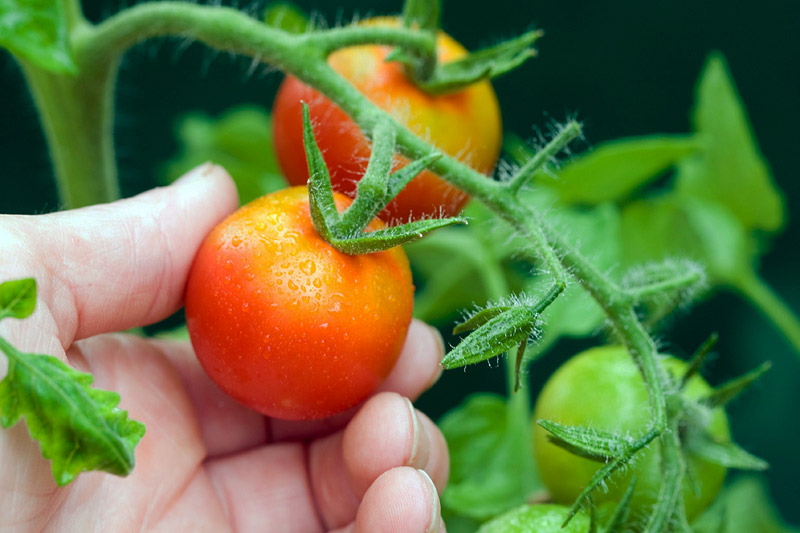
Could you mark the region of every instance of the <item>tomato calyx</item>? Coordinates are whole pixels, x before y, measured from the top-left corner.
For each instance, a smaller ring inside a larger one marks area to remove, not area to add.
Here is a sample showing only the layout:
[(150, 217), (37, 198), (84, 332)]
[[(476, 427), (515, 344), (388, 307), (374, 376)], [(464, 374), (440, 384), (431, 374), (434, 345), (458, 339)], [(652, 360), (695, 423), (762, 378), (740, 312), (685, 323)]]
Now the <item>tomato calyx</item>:
[(395, 131), (387, 118), (379, 120), (372, 132), (373, 147), (366, 172), (358, 183), (356, 196), (352, 204), (341, 214), (336, 208), (329, 171), (314, 137), (307, 103), (303, 103), (303, 128), (304, 142), (309, 172), (309, 203), (311, 219), (318, 233), (332, 246), (343, 253), (354, 255), (379, 252), (416, 240), (436, 229), (456, 224), (466, 224), (466, 219), (459, 217), (425, 219), (369, 232), (362, 231), (417, 174), (442, 156), (436, 153), (414, 161), (395, 172), (391, 172), (395, 143)]

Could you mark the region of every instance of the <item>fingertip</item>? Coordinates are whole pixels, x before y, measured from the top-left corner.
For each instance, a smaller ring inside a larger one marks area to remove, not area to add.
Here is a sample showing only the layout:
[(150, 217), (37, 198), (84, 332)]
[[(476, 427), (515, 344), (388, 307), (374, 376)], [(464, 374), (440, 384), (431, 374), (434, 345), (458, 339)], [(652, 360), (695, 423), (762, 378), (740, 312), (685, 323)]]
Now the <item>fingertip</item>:
[(440, 532), (442, 522), (439, 497), (434, 484), (425, 472), (409, 467), (397, 467), (382, 474), (367, 490), (357, 514), (355, 524), (355, 530), (360, 532), (377, 531), (411, 533), (415, 532), (426, 533)]
[(206, 162), (187, 172), (173, 183), (172, 187), (181, 190), (182, 193), (198, 199), (212, 198), (217, 206), (215, 209), (224, 214), (232, 212), (238, 205), (238, 192), (232, 178), (224, 168), (210, 162)]
[(399, 358), (392, 371), (380, 388), (383, 391), (393, 391), (414, 400), (423, 392), (435, 384), (441, 375), (442, 369), (440, 362), (444, 354), (444, 343), (440, 333), (434, 328), (421, 321), (415, 319), (411, 322), (404, 347)]

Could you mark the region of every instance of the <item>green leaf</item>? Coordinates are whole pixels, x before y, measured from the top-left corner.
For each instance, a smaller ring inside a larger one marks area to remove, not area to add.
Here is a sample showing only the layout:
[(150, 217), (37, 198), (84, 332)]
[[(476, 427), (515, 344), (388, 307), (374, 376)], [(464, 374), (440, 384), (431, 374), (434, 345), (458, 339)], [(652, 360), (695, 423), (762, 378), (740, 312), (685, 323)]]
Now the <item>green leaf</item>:
[(63, 2), (55, 0), (0, 0), (0, 47), (6, 48), (19, 59), (33, 64), (44, 69), (60, 73), (76, 74), (78, 70), (71, 52), (69, 41), (69, 32)]
[(268, 5), (262, 17), (266, 25), (294, 34), (299, 34), (304, 33), (309, 30), (310, 24), (308, 16), (297, 6), (290, 2), (276, 2)]
[(692, 529), (697, 533), (799, 533), (800, 529), (789, 526), (783, 521), (770, 497), (763, 479), (755, 476), (738, 477), (732, 484), (726, 487), (709, 509), (692, 524)]
[(512, 423), (512, 416), (503, 397), (487, 394), (477, 394), (469, 397), (457, 408), (445, 415), (438, 423), (447, 441), (451, 459), (450, 476), (448, 486), (442, 496), (443, 511), (480, 520), (484, 520), (523, 503), (529, 495), (543, 488), (534, 467), (530, 435), (530, 426), (526, 423)]
[(700, 431), (692, 431), (685, 440), (686, 449), (692, 453), (711, 462), (725, 467), (746, 470), (766, 470), (769, 466), (767, 462), (751, 454), (732, 442), (717, 442), (710, 435)]
[(623, 277), (622, 283), (626, 291), (637, 304), (675, 308), (688, 305), (705, 289), (707, 283), (704, 268), (699, 264), (693, 261), (685, 259), (681, 260), (668, 259), (663, 261), (647, 263), (633, 267)]
[(615, 434), (584, 427), (563, 425), (547, 420), (538, 420), (538, 424), (550, 433), (547, 438), (555, 444), (576, 455), (600, 462), (606, 462), (610, 459), (619, 456), (631, 442)]
[(33, 313), (36, 303), (37, 288), (35, 279), (31, 278), (10, 281), (0, 284), (0, 320), (7, 317), (22, 319), (27, 317)]
[(530, 31), (520, 36), (483, 50), (473, 52), (461, 59), (442, 64), (437, 64), (431, 76), (425, 79), (415, 80), (417, 85), (425, 91), (434, 94), (440, 94), (458, 91), (477, 82), (498, 77), (518, 67), (528, 59), (536, 54), (531, 45), (544, 34), (540, 31)]
[(501, 354), (517, 346), (524, 340), (534, 333), (538, 313), (531, 307), (526, 305), (514, 306), (490, 319), (465, 338), (442, 359), (441, 364), (443, 368), (448, 369), (456, 368), (484, 361)]
[(698, 149), (698, 141), (690, 136), (674, 136), (658, 135), (616, 140), (600, 144), (592, 150), (572, 160), (556, 173), (556, 180), (544, 173), (539, 173), (539, 183), (555, 189), (563, 203), (572, 204), (577, 203), (592, 204), (623, 200), (638, 188), (658, 177), (682, 158)]
[(262, 107), (248, 105), (229, 109), (216, 118), (195, 112), (187, 114), (178, 121), (177, 136), (181, 148), (164, 166), (162, 173), (166, 182), (172, 182), (193, 168), (207, 161), (219, 164), (229, 172), (237, 186), (241, 203), (246, 203), (263, 195), (286, 187), (286, 182), (281, 173), (274, 150), (270, 116)]
[(54, 356), (21, 353), (0, 337), (0, 348), (8, 358), (8, 374), (0, 384), (0, 423), (5, 429), (13, 426), (24, 416), (31, 436), (40, 443), (44, 457), (52, 461), (52, 470), (56, 483), (61, 486), (71, 482), (81, 471), (100, 470), (122, 476), (129, 474), (134, 466), (134, 449), (144, 434), (145, 428), (143, 424), (128, 418), (127, 412), (117, 408), (120, 399), (118, 393), (91, 388), (92, 375), (73, 370)]
[(588, 533), (592, 531), (589, 518), (583, 514), (577, 515), (566, 526), (562, 526), (569, 510), (564, 506), (552, 504), (538, 504), (536, 505), (524, 505), (513, 509), (495, 518), (481, 526), (477, 533)]
[(718, 202), (730, 209), (746, 230), (757, 229), (772, 231), (779, 230), (783, 224), (785, 207), (780, 191), (776, 187), (767, 164), (761, 155), (756, 141), (752, 133), (747, 114), (733, 83), (724, 58), (720, 53), (714, 53), (709, 57), (697, 88), (693, 119), (695, 130), (703, 137), (704, 149), (694, 157), (688, 159), (679, 166), (677, 189), (683, 193)]

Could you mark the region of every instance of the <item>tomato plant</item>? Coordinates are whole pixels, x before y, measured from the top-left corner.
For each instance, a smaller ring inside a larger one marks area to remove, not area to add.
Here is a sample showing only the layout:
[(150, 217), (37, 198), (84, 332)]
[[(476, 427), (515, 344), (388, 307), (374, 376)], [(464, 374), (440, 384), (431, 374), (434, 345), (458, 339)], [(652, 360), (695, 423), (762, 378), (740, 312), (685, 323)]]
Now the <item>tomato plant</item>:
[[(501, 130), (500, 112), (494, 91), (488, 81), (483, 81), (456, 92), (438, 95), (426, 93), (405, 76), (402, 64), (384, 61), (392, 47), (368, 45), (345, 48), (332, 54), (328, 60), (331, 67), (351, 83), (370, 100), (423, 139), (482, 173), (489, 173), (493, 170), (500, 150)], [(368, 141), (361, 129), (347, 114), (325, 97), (292, 76), (287, 76), (278, 91), (273, 107), (273, 120), (275, 147), (280, 165), (288, 181), (294, 185), (304, 185), (309, 178), (303, 148), (301, 102), (308, 103), (314, 124), (314, 133), (323, 152), (335, 189), (352, 196), (357, 182), (364, 173), (370, 153)], [(451, 216), (458, 213), (468, 200), (467, 194), (428, 171), (420, 173), (386, 208), (380, 216), (385, 220), (415, 220), (427, 216)], [(466, 55), (464, 48), (445, 33), (439, 32), (437, 44), (438, 59), (444, 62), (453, 61)], [(398, 23), (395, 19), (381, 18), (365, 22), (372, 25), (390, 26)], [(409, 161), (398, 154), (395, 158), (395, 167), (401, 167)]]
[[(551, 376), (538, 398), (534, 412), (534, 420), (545, 419), (568, 425), (590, 427), (596, 430), (628, 435), (644, 427), (651, 416), (646, 388), (640, 372), (625, 349), (617, 346), (607, 346), (588, 350), (571, 358)], [(536, 424), (533, 431), (534, 452), (542, 479), (555, 501), (571, 505), (602, 464), (576, 455), (549, 441), (547, 431)], [(607, 480), (608, 491), (595, 491), (596, 502), (618, 501), (627, 488), (633, 475), (637, 476), (637, 487), (630, 505), (633, 515), (645, 516), (655, 501), (661, 481), (660, 443), (656, 441), (640, 453), (628, 469)], [(714, 499), (724, 480), (726, 469), (689, 453), (687, 464), (690, 475), (683, 481), (682, 495), (689, 518), (695, 517)], [(706, 429), (717, 442), (726, 442), (730, 440), (727, 418), (721, 407), (708, 411)], [(685, 398), (695, 400), (709, 394), (712, 388), (696, 374), (688, 382), (684, 390)], [(679, 379), (687, 368), (684, 362), (671, 357), (661, 360), (662, 367), (669, 373)]]
[[(316, 232), (309, 216), (308, 191), (304, 186), (275, 192), (245, 205), (220, 224), (207, 238), (195, 258), (186, 289), (186, 318), (193, 346), (203, 367), (222, 389), (244, 404), (267, 415), (285, 419), (315, 419), (341, 412), (364, 400), (388, 374), (400, 353), (411, 317), (413, 288), (407, 259), (401, 248), (366, 255), (352, 256), (341, 253), (325, 242)], [(350, 203), (346, 196), (337, 195), (339, 209)], [(382, 222), (375, 220), (368, 229), (382, 228)]]
[(589, 520), (587, 516), (580, 514), (574, 517), (565, 528), (563, 524), (569, 512), (569, 507), (553, 504), (539, 504), (537, 505), (524, 505), (513, 509), (501, 515), (482, 525), (477, 533), (524, 533), (532, 531), (538, 533), (585, 533), (590, 531)]

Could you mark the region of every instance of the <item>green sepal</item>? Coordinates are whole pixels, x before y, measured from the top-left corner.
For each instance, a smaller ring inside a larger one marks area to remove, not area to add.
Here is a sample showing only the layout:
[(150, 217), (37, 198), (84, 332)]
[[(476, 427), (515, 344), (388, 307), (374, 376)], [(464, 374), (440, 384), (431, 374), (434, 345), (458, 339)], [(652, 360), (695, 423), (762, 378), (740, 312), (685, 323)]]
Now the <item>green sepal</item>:
[(719, 337), (717, 333), (713, 332), (694, 353), (689, 360), (685, 371), (682, 377), (681, 376), (680, 388), (684, 388), (690, 379), (696, 374), (700, 372), (708, 356), (716, 344)]
[[(544, 34), (540, 30), (534, 30), (489, 48), (474, 52), (461, 59), (443, 64), (437, 64), (430, 77), (423, 79), (414, 79), (415, 83), (426, 92), (434, 94), (441, 94), (455, 92), (481, 81), (496, 78), (518, 67), (528, 59), (536, 55), (536, 51), (532, 47), (533, 43)], [(403, 61), (402, 57), (394, 56), (390, 59)]]
[(463, 333), (477, 329), (495, 317), (511, 309), (513, 307), (500, 305), (501, 306), (493, 306), (475, 313), (466, 320), (456, 325), (452, 332), (455, 335)]
[(603, 533), (623, 533), (627, 531), (626, 526), (627, 521), (630, 514), (630, 506), (638, 479), (635, 474), (631, 478), (629, 485), (613, 512), (611, 516), (606, 523), (603, 529)]
[(341, 219), (335, 204), (329, 171), (319, 148), (316, 142), (311, 123), (308, 105), (304, 101), (302, 105), (303, 113), (303, 128), (304, 144), (309, 174), (308, 186), (310, 215), (316, 230), (328, 241), (332, 237), (331, 228)]
[(262, 19), (266, 25), (294, 34), (302, 34), (309, 30), (310, 26), (309, 16), (293, 3), (282, 1), (283, 2), (270, 3), (265, 10)]
[(564, 425), (547, 420), (540, 420), (536, 422), (549, 433), (548, 440), (554, 444), (563, 448), (573, 454), (595, 461), (604, 463), (613, 458), (623, 453), (630, 443), (615, 434), (585, 427)]
[(403, 22), (406, 27), (413, 28), (418, 28), (425, 31), (435, 32), (440, 28), (441, 8), (441, 0), (405, 0), (403, 7)]
[(9, 317), (20, 319), (26, 318), (32, 314), (35, 308), (36, 303), (37, 287), (35, 279), (31, 278), (10, 281), (0, 284), (0, 320)]
[(466, 224), (466, 220), (459, 217), (421, 220), (398, 226), (393, 226), (382, 229), (364, 233), (360, 233), (356, 236), (343, 238), (332, 236), (326, 239), (333, 247), (342, 252), (351, 255), (356, 255), (379, 252), (420, 239), (426, 234), (437, 229), (457, 224)]
[(751, 454), (733, 442), (717, 442), (703, 431), (692, 431), (684, 441), (684, 445), (688, 451), (712, 463), (729, 468), (757, 471), (762, 471), (769, 468), (769, 463)]
[(0, 0), (0, 47), (7, 49), (20, 60), (29, 62), (41, 68), (58, 73), (76, 74), (78, 70), (70, 48), (67, 21), (64, 9), (65, 2), (50, 0)]
[(753, 370), (742, 376), (734, 379), (716, 388), (705, 398), (701, 401), (712, 408), (723, 406), (738, 396), (763, 375), (767, 371), (772, 367), (772, 362), (766, 361)]
[(75, 371), (54, 356), (22, 353), (0, 337), (0, 348), (8, 358), (8, 373), (0, 384), (0, 423), (5, 429), (13, 426), (24, 416), (31, 437), (40, 443), (43, 456), (52, 461), (52, 470), (55, 481), (60, 486), (68, 484), (82, 471), (101, 470), (124, 477), (131, 472), (135, 464), (134, 449), (145, 432), (145, 426), (139, 422), (128, 418), (127, 412), (117, 407), (120, 397), (114, 392), (91, 388), (93, 377), (89, 374)]
[(444, 357), (441, 364), (445, 369), (451, 369), (481, 362), (501, 354), (517, 346), (525, 339), (534, 333), (539, 313), (531, 306), (515, 306), (491, 318), (463, 340)]
[(432, 164), (441, 158), (443, 154), (437, 152), (433, 153), (413, 161), (396, 171), (389, 176), (386, 196), (389, 201), (393, 198), (415, 177), (421, 172), (426, 169)]

